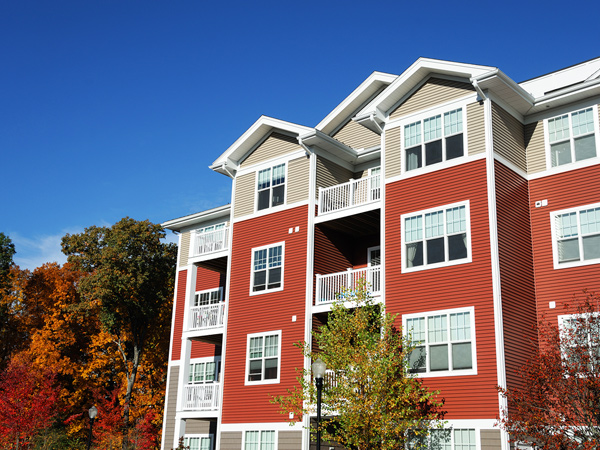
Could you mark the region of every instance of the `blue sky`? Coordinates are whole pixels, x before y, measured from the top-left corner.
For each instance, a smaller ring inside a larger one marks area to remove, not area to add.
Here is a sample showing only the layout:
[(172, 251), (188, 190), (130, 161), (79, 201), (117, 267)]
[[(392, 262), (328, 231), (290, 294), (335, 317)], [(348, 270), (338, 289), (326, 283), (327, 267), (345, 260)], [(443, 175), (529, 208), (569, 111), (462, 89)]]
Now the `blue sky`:
[(230, 202), (230, 180), (206, 168), (262, 114), (309, 126), (314, 126), (374, 70), (399, 74), (421, 56), (498, 67), (517, 82), (600, 56), (599, 2), (580, 2), (576, 8), (566, 8), (563, 2), (485, 2), (327, 1), (241, 1), (217, 2), (182, 0), (164, 1), (94, 0), (6, 1), (0, 5), (0, 134), (1, 188), (0, 230), (11, 237), (17, 248), (16, 263), (30, 270), (48, 261), (64, 262), (59, 239), (67, 233), (76, 233), (91, 225), (110, 225), (126, 216), (160, 222)]

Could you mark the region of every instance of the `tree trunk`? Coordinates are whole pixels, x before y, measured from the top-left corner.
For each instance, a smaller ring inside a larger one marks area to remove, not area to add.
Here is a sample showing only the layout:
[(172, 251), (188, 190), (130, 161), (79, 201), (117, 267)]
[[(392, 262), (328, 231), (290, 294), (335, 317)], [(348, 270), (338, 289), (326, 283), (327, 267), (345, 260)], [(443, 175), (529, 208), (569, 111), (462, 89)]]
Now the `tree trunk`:
[(129, 430), (129, 416), (131, 399), (140, 359), (140, 348), (135, 344), (133, 348), (134, 352), (131, 372), (127, 379), (127, 390), (123, 408), (122, 444), (122, 450), (128, 450), (129, 446), (128, 432)]

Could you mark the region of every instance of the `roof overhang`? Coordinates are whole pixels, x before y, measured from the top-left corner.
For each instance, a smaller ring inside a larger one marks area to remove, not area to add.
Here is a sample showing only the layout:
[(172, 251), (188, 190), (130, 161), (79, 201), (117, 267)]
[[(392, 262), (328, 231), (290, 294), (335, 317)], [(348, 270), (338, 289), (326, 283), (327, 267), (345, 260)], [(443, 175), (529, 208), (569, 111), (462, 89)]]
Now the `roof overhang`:
[(230, 217), (231, 209), (231, 205), (220, 206), (212, 209), (164, 222), (160, 225), (166, 229), (179, 232), (187, 228), (191, 228), (207, 222), (216, 220), (220, 218), (227, 219)]

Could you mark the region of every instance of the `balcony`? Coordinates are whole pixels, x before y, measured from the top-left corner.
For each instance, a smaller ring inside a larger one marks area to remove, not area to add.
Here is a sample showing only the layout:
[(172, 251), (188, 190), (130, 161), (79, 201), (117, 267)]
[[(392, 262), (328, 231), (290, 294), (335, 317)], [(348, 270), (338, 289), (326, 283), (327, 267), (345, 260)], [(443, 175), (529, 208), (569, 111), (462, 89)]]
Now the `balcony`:
[(221, 399), (221, 387), (220, 383), (208, 383), (206, 384), (189, 384), (184, 386), (184, 402), (183, 409), (189, 411), (216, 411), (220, 407)]
[(325, 188), (319, 187), (318, 215), (322, 215), (347, 210), (361, 206), (379, 202), (381, 198), (380, 175), (378, 174), (355, 180), (351, 180), (345, 183)]
[(337, 299), (343, 291), (351, 291), (357, 288), (360, 280), (366, 281), (366, 290), (373, 296), (378, 296), (381, 292), (381, 266), (378, 265), (369, 267), (357, 269), (348, 269), (347, 271), (324, 275), (316, 275), (316, 288), (315, 305), (322, 305), (330, 303)]
[(190, 308), (188, 330), (189, 331), (209, 330), (207, 329), (222, 327), (224, 322), (224, 318), (225, 302), (221, 302), (212, 304), (199, 306), (194, 306)]
[(223, 227), (210, 231), (193, 232), (192, 238), (191, 257), (195, 257), (202, 256), (221, 251), (227, 250), (229, 245), (228, 239), (229, 235), (229, 227)]

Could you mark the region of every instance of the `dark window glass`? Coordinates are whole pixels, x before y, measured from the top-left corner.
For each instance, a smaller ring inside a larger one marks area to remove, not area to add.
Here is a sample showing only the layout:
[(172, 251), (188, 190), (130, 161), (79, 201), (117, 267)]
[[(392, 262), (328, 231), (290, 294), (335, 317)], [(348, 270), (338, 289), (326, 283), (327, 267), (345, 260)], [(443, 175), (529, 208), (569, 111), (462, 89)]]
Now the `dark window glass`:
[(430, 370), (433, 371), (448, 370), (449, 367), (448, 362), (448, 348), (447, 343), (443, 345), (433, 345), (429, 347), (430, 351)]
[(423, 265), (423, 242), (417, 242), (415, 243), (411, 243), (406, 245), (407, 251), (407, 267), (412, 267), (419, 266)]
[(277, 358), (272, 358), (274, 359), (266, 359), (265, 362), (265, 379), (276, 379), (277, 377), (277, 362), (278, 362)]
[(463, 144), (463, 133), (446, 138), (446, 159), (448, 160), (460, 157), (462, 157), (464, 153)]
[(426, 371), (426, 352), (425, 347), (415, 347), (411, 352), (409, 356), (409, 367), (410, 372), (415, 373), (420, 373)]
[(255, 361), (250, 361), (250, 365), (248, 379), (250, 381), (259, 381), (261, 380), (262, 372), (262, 360), (253, 360)]
[(449, 260), (455, 260), (460, 259), (467, 258), (467, 250), (465, 242), (466, 234), (460, 234), (458, 235), (453, 235), (448, 237), (449, 256)]
[(431, 264), (445, 261), (444, 244), (444, 238), (440, 237), (435, 239), (427, 240), (427, 263)]
[(406, 149), (406, 171), (413, 170), (421, 167), (422, 165), (421, 146)]
[(425, 151), (426, 165), (429, 165), (441, 162), (442, 160), (442, 140), (437, 140), (432, 142), (425, 144)]
[(273, 188), (272, 206), (275, 206), (280, 205), (284, 203), (284, 197), (285, 185), (280, 185)]
[(269, 270), (269, 281), (268, 288), (271, 289), (276, 288), (281, 286), (281, 269), (279, 266), (278, 268), (274, 268)]
[(269, 208), (269, 200), (270, 190), (269, 189), (262, 191), (258, 192), (258, 210)]
[(262, 270), (260, 271), (256, 271), (254, 274), (254, 284), (253, 291), (260, 291), (265, 290), (266, 284), (266, 270)]
[(452, 351), (453, 369), (472, 369), (472, 363), (471, 342), (466, 343), (462, 343), (452, 344)]

